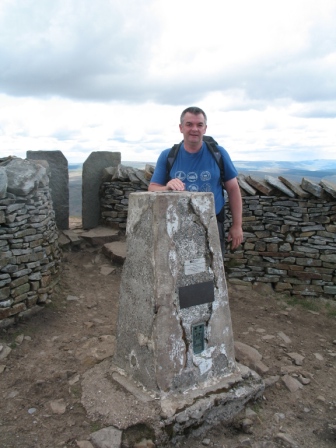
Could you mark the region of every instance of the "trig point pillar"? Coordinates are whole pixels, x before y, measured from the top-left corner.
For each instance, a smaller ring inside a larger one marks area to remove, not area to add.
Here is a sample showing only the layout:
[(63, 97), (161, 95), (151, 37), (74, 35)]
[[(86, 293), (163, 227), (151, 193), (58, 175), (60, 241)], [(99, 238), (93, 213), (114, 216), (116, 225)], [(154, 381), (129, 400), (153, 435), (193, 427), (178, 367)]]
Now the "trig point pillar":
[(142, 423), (153, 429), (158, 440), (164, 436), (175, 437), (191, 427), (206, 428), (223, 421), (228, 421), (243, 408), (247, 401), (257, 397), (263, 391), (263, 383), (259, 376), (247, 368), (236, 363), (227, 288), (225, 278), (212, 193), (168, 192), (130, 194), (127, 227), (127, 252), (121, 282), (115, 354), (108, 374), (113, 381), (134, 396), (133, 404), (135, 412), (128, 407), (125, 418), (119, 411), (119, 420), (111, 419), (111, 423), (125, 430), (130, 426)]
[(130, 376), (148, 389), (165, 397), (163, 407), (168, 397), (182, 393), (191, 388), (204, 386), (236, 372), (229, 304), (213, 202), (212, 193), (161, 193), (142, 193), (131, 195), (127, 227), (127, 256), (123, 271), (120, 298), (115, 362)]
[(162, 417), (169, 418), (191, 405), (197, 410), (197, 402), (207, 397), (209, 409), (216, 400), (218, 408), (218, 392), (242, 380), (241, 370), (235, 362), (234, 347), (228, 296), (212, 193), (167, 192), (152, 193), (135, 193), (130, 195), (127, 229), (127, 255), (123, 270), (120, 294), (116, 349), (113, 362), (131, 379), (142, 386), (160, 401)]

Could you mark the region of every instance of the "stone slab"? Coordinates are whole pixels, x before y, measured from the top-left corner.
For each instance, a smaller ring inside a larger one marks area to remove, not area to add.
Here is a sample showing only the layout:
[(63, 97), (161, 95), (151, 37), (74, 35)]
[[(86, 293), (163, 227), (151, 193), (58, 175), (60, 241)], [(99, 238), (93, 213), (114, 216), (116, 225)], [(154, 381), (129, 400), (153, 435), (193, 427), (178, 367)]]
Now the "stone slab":
[(310, 193), (314, 196), (318, 198), (321, 198), (323, 195), (324, 191), (322, 187), (317, 183), (309, 179), (305, 178), (303, 178), (301, 184), (302, 189)]
[(84, 373), (82, 381), (82, 396), (81, 401), (90, 418), (96, 420), (103, 420), (106, 425), (110, 425), (122, 431), (127, 440), (127, 430), (139, 424), (155, 435), (155, 443), (159, 446), (171, 440), (173, 441), (187, 431), (193, 429), (195, 435), (202, 435), (213, 426), (222, 423), (228, 423), (245, 407), (248, 402), (260, 398), (264, 390), (264, 384), (261, 378), (256, 373), (244, 366), (239, 364), (236, 372), (216, 383), (206, 385), (196, 390), (190, 390), (185, 393), (162, 397), (150, 393), (131, 378), (126, 376), (110, 360), (106, 359)]
[(122, 241), (114, 241), (116, 242), (107, 243), (103, 245), (102, 251), (111, 261), (118, 264), (122, 264), (125, 262), (126, 256), (126, 242)]
[(28, 160), (44, 160), (48, 162), (49, 168), (51, 173), (50, 180), (51, 198), (52, 196), (53, 206), (55, 213), (55, 219), (58, 229), (65, 230), (69, 228), (69, 183), (68, 162), (62, 152), (58, 150), (49, 151), (45, 150), (33, 151), (31, 150), (26, 152)]
[(335, 198), (336, 198), (336, 183), (329, 181), (325, 179), (322, 179), (320, 182), (320, 184), (327, 193), (328, 193)]
[(295, 195), (292, 190), (291, 190), (284, 185), (281, 180), (272, 176), (266, 174), (265, 179), (271, 186), (276, 188), (280, 191), (286, 195), (290, 197), (295, 197)]
[(253, 187), (264, 195), (268, 196), (273, 194), (274, 188), (268, 184), (267, 183), (264, 179), (259, 178), (255, 176), (246, 176), (246, 181)]
[(85, 239), (93, 245), (102, 245), (109, 242), (115, 241), (119, 239), (119, 234), (118, 230), (107, 227), (102, 226), (98, 226), (95, 228), (87, 231), (83, 231), (79, 233), (80, 237)]
[(282, 176), (279, 176), (279, 179), (289, 188), (298, 196), (302, 198), (307, 198), (311, 195), (309, 193), (303, 190), (298, 182), (292, 181)]
[(249, 194), (253, 196), (256, 195), (257, 191), (257, 190), (252, 187), (247, 181), (246, 183), (245, 177), (243, 174), (239, 174), (237, 178), (239, 186), (245, 191)]
[(118, 166), (121, 160), (121, 152), (101, 151), (94, 151), (90, 155), (83, 164), (82, 179), (82, 221), (83, 229), (91, 229), (97, 227), (100, 221), (100, 203), (99, 192), (102, 181), (104, 168)]
[(90, 439), (96, 448), (121, 448), (121, 442), (122, 432), (116, 428), (112, 427), (107, 427), (95, 432), (91, 434)]

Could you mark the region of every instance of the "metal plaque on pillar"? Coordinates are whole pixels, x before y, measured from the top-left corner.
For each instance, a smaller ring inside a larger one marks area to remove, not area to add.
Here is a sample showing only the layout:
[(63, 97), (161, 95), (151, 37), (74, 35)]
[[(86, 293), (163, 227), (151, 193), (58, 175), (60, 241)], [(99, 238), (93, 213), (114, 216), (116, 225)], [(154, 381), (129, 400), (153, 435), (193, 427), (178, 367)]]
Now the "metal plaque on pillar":
[(204, 349), (204, 323), (200, 323), (202, 324), (193, 325), (192, 328), (192, 332), (193, 350), (194, 354), (198, 354), (202, 352)]
[(186, 286), (179, 288), (179, 298), (180, 308), (187, 308), (193, 306), (214, 302), (214, 286), (213, 281), (208, 281), (200, 283)]

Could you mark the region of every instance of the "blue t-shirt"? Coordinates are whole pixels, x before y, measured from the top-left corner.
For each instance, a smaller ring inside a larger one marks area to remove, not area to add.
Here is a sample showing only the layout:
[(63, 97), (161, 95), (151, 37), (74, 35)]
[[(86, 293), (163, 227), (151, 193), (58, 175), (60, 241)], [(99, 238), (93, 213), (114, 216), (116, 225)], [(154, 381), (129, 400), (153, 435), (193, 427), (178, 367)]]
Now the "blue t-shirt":
[[(190, 153), (186, 151), (182, 143), (170, 172), (170, 178), (179, 178), (185, 185), (185, 190), (192, 192), (213, 192), (214, 196), (216, 215), (220, 212), (225, 202), (220, 176), (220, 170), (213, 156), (203, 142), (201, 149), (196, 153)], [(162, 185), (166, 185), (166, 168), (168, 155), (171, 149), (168, 149), (163, 151), (159, 157), (152, 177), (151, 182)], [(238, 174), (227, 151), (223, 147), (217, 146), (222, 155), (225, 169), (225, 181), (235, 178)]]

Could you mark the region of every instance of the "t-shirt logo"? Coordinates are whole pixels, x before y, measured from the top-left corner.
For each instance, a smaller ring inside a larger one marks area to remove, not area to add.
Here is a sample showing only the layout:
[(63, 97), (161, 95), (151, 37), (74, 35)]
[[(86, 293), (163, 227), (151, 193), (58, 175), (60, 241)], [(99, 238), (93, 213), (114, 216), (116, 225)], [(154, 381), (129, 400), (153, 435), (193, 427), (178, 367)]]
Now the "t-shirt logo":
[(175, 175), (176, 178), (182, 181), (183, 181), (186, 179), (186, 175), (185, 172), (181, 171), (177, 171)]
[(211, 189), (211, 185), (208, 183), (206, 183), (202, 185), (201, 190), (203, 192), (209, 192), (213, 191)]
[(198, 178), (198, 176), (196, 172), (189, 172), (187, 176), (187, 180), (190, 182), (196, 182)]
[(191, 192), (198, 192), (199, 189), (197, 184), (191, 184), (190, 186), (189, 184), (188, 190)]
[(210, 180), (211, 179), (211, 175), (209, 171), (202, 171), (200, 175), (200, 179), (205, 182)]

